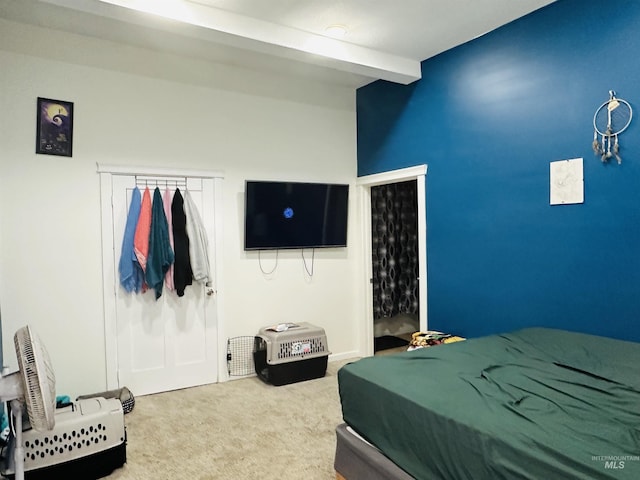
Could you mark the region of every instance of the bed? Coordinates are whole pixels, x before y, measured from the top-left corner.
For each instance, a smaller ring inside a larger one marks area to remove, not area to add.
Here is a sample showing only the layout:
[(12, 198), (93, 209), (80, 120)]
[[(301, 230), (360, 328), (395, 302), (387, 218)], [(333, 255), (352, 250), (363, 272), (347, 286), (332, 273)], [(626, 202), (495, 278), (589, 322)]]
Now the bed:
[(338, 382), (344, 425), (338, 426), (335, 465), (337, 478), (349, 480), (370, 479), (373, 471), (382, 479), (533, 479), (640, 479), (640, 344), (579, 333), (547, 328), (530, 328), (509, 333), (484, 337), (385, 356), (368, 357), (346, 365), (338, 371)]

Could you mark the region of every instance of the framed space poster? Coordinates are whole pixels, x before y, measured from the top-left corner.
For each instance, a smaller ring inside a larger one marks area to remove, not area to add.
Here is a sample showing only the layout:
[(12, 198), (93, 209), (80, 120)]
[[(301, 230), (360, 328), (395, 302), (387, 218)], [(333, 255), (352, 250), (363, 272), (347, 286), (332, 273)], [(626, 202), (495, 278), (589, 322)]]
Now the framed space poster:
[(69, 102), (38, 97), (37, 102), (37, 126), (36, 153), (72, 157), (73, 120), (73, 103)]

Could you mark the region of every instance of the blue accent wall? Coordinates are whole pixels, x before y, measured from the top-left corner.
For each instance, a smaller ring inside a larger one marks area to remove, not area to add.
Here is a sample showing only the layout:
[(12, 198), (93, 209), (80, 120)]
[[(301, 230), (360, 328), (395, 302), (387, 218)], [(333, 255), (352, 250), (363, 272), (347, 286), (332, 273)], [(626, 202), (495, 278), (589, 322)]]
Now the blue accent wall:
[[(547, 326), (640, 341), (640, 59), (640, 2), (628, 0), (561, 0), (474, 40), (423, 62), (421, 80), (405, 87), (379, 80), (357, 91), (358, 147), (358, 176), (362, 176), (427, 163), (427, 248), (429, 328), (471, 337), (501, 332), (528, 326)], [(592, 149), (594, 112), (608, 97), (609, 89), (638, 109), (629, 129), (620, 138), (622, 164), (601, 162)], [(584, 157), (584, 204), (549, 206), (549, 165), (552, 161)]]

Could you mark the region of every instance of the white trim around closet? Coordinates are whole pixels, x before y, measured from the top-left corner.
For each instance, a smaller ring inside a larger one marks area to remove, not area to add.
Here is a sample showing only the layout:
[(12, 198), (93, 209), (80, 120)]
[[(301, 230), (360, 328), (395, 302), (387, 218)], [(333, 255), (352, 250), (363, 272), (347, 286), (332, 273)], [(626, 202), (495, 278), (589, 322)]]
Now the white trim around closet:
[(224, 178), (224, 173), (219, 171), (202, 170), (194, 169), (182, 169), (159, 167), (138, 166), (120, 165), (113, 165), (97, 163), (97, 173), (107, 173), (115, 175), (129, 175), (169, 177), (183, 177), (206, 178)]
[(144, 176), (154, 177), (201, 178), (214, 179), (215, 250), (214, 248), (217, 284), (215, 288), (218, 305), (217, 315), (218, 381), (228, 381), (228, 373), (226, 367), (226, 352), (227, 346), (224, 333), (224, 322), (223, 315), (224, 311), (222, 245), (223, 236), (222, 225), (222, 182), (224, 175), (222, 171), (157, 167), (103, 164), (97, 162), (97, 172), (100, 178), (102, 245), (104, 328), (106, 377), (108, 390), (117, 388), (119, 384), (117, 364), (117, 336), (115, 291), (104, 287), (112, 284), (114, 289), (118, 286), (114, 283), (115, 273), (106, 267), (113, 264), (114, 238), (107, 233), (112, 230), (113, 214), (111, 206), (112, 186), (112, 176), (117, 175)]

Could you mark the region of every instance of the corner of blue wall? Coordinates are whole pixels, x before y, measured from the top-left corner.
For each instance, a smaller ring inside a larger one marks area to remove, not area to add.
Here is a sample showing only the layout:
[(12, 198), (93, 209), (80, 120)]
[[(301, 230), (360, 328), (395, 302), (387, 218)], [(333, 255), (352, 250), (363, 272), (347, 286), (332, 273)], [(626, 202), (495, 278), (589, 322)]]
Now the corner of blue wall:
[[(607, 98), (610, 89), (633, 106), (640, 101), (640, 63), (631, 60), (640, 49), (640, 1), (560, 0), (481, 37), (423, 62), (423, 79), (406, 86), (379, 81), (357, 90), (358, 176), (362, 176), (427, 163), (427, 213), (428, 315), (430, 328), (472, 337), (532, 326), (545, 326), (640, 341), (640, 126), (635, 119), (619, 139), (623, 163), (603, 163), (592, 149), (594, 112)], [(584, 158), (584, 204), (555, 206), (549, 204), (550, 161)]]

